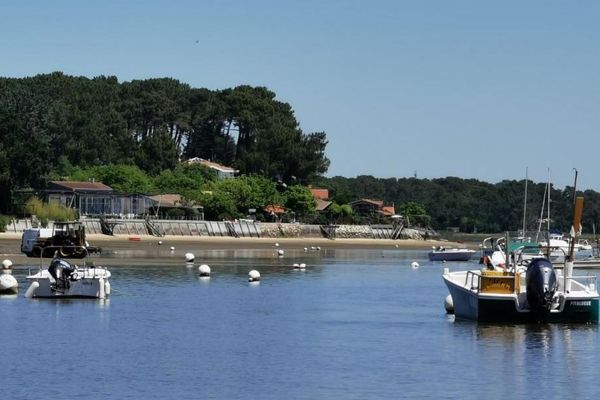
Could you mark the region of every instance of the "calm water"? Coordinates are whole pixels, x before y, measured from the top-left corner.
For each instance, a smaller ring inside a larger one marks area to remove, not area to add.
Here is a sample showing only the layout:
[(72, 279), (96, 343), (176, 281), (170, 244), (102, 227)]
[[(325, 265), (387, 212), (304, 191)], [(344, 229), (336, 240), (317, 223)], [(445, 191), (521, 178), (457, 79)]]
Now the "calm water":
[[(441, 279), (442, 264), (427, 263), (426, 252), (330, 250), (305, 254), (297, 252), (278, 260), (263, 251), (227, 251), (201, 254), (214, 270), (212, 279), (199, 280), (197, 266), (176, 265), (118, 266), (119, 258), (114, 258), (111, 299), (105, 302), (93, 300), (60, 301), (24, 299), (26, 268), (17, 268), (15, 274), (23, 285), (19, 298), (0, 298), (0, 358), (2, 399), (61, 398), (96, 399), (114, 398), (125, 399), (332, 399), (459, 398), (464, 399), (557, 398), (562, 396), (592, 398), (600, 394), (599, 384), (600, 348), (597, 325), (497, 326), (455, 321), (444, 313), (443, 300), (448, 293)], [(249, 269), (260, 269), (263, 279), (258, 285), (246, 281)], [(305, 273), (290, 269), (293, 262), (307, 262)], [(414, 271), (409, 265), (417, 260), (422, 266)], [(452, 268), (467, 267), (459, 263)]]

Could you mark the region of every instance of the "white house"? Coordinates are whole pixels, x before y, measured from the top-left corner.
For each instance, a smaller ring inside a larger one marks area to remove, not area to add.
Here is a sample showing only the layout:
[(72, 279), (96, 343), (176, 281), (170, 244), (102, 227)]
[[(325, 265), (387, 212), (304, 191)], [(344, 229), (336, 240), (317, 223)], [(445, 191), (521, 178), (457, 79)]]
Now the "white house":
[(190, 164), (199, 164), (214, 170), (217, 172), (218, 178), (223, 179), (235, 178), (233, 177), (240, 171), (233, 168), (216, 163), (209, 160), (202, 159), (202, 158), (195, 157), (187, 160), (185, 163)]

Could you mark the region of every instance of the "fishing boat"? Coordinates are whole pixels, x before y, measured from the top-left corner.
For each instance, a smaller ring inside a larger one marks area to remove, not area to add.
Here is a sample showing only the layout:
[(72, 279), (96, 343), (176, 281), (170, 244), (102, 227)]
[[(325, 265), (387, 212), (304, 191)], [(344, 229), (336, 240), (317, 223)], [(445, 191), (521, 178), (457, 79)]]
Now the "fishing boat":
[(431, 252), (428, 253), (428, 257), (430, 261), (467, 261), (471, 259), (476, 252), (477, 251), (469, 249), (463, 248), (446, 248), (441, 246), (439, 247), (433, 247)]
[(49, 267), (45, 269), (41, 268), (35, 273), (29, 273), (26, 280), (30, 283), (25, 296), (29, 298), (85, 298), (106, 299), (110, 294), (110, 281), (111, 273), (106, 268), (92, 265), (82, 267), (72, 264), (61, 258), (54, 258), (50, 263)]
[[(571, 248), (562, 270), (555, 268), (549, 259), (537, 257), (527, 260), (520, 260), (506, 251), (504, 259), (487, 265), (482, 269), (450, 272), (449, 268), (444, 268), (443, 279), (450, 293), (452, 308), (456, 318), (487, 322), (533, 323), (538, 322), (571, 322), (598, 323), (599, 299), (595, 276), (573, 276), (573, 249)], [(573, 226), (577, 236), (580, 229), (581, 214), (583, 209), (583, 197), (578, 197), (576, 201)]]

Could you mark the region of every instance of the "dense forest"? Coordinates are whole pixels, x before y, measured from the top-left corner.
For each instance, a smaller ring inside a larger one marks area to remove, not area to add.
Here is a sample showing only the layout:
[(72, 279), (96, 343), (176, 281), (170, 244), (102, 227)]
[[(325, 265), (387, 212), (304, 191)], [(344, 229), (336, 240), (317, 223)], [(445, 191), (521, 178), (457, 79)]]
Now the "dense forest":
[[(16, 196), (25, 189), (43, 189), (51, 179), (98, 179), (118, 190), (137, 193), (180, 193), (187, 201), (204, 204), (207, 216), (212, 218), (243, 217), (247, 209), (279, 203), (294, 211), (294, 216), (306, 222), (366, 222), (352, 216), (347, 203), (360, 198), (382, 200), (403, 213), (415, 205), (434, 229), (457, 227), (466, 232), (497, 232), (520, 229), (522, 225), (525, 181), (505, 181), (495, 184), (451, 177), (436, 179), (397, 178), (381, 179), (370, 176), (325, 178), (330, 163), (325, 154), (327, 139), (325, 132), (303, 133), (290, 105), (276, 99), (276, 94), (264, 87), (241, 86), (222, 90), (195, 88), (170, 78), (139, 80), (120, 82), (114, 77), (73, 77), (58, 72), (25, 78), (0, 78), (0, 213), (15, 214)], [(564, 231), (569, 229), (574, 188), (567, 187), (563, 190), (551, 188), (551, 225)], [(240, 171), (240, 178), (230, 182), (219, 182), (206, 171), (183, 167), (180, 161), (193, 157), (201, 157), (234, 167)], [(527, 229), (536, 230), (547, 184), (529, 182), (527, 209)], [(600, 193), (586, 190), (583, 231), (589, 233), (600, 223)], [(308, 184), (329, 189), (332, 205), (325, 215), (311, 212), (315, 205), (306, 188)]]
[[(433, 179), (399, 178), (380, 179), (370, 176), (360, 176), (355, 178), (335, 177), (329, 178), (320, 177), (313, 182), (317, 185), (329, 189), (331, 197), (338, 203), (344, 203), (359, 198), (381, 199), (390, 204), (394, 203), (398, 211), (398, 206), (409, 202), (421, 203), (430, 217), (431, 226), (438, 230), (450, 227), (459, 227), (462, 232), (491, 232), (516, 231), (522, 228), (525, 190), (525, 181), (507, 180), (494, 184), (472, 179), (464, 179), (452, 177)], [(573, 198), (573, 187), (567, 187), (562, 190), (552, 187), (550, 193), (550, 206), (551, 227), (568, 232), (571, 226)], [(526, 228), (529, 232), (537, 230), (545, 197), (546, 183), (536, 183), (528, 181), (527, 189)], [(595, 226), (600, 228), (600, 193), (590, 190), (578, 191), (576, 195), (585, 197), (583, 231), (591, 234)], [(547, 218), (546, 210), (542, 218)]]
[(198, 89), (170, 78), (141, 80), (119, 83), (115, 77), (73, 77), (58, 72), (27, 78), (0, 78), (0, 187), (2, 204), (9, 204), (11, 189), (27, 187), (42, 188), (49, 179), (67, 175), (73, 166), (84, 167), (115, 164), (134, 164), (149, 175), (156, 175), (165, 170), (174, 168), (180, 159), (200, 157), (234, 167), (244, 175), (258, 174), (285, 182), (306, 183), (314, 176), (325, 173), (330, 161), (324, 156), (327, 140), (324, 132), (303, 133), (290, 105), (275, 99), (275, 93), (263, 87), (242, 86), (218, 91)]

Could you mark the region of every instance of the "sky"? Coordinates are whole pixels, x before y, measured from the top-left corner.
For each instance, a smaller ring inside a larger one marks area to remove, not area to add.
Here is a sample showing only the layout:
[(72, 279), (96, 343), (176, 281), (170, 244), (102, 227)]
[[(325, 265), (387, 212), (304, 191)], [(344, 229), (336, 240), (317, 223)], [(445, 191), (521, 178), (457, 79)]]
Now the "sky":
[(573, 184), (574, 168), (579, 172), (577, 188), (600, 190), (600, 1), (414, 0), (329, 1), (325, 0), (179, 1), (69, 1), (0, 1), (0, 77), (22, 77), (57, 71), (76, 76), (116, 75), (120, 81), (169, 76), (196, 88), (224, 89), (243, 84), (265, 86), (276, 93), (279, 101), (290, 103), (304, 133), (325, 131), (329, 141), (325, 155), (332, 161), (327, 176), (355, 176), (436, 178), (450, 176), (477, 179), (493, 183), (506, 179), (524, 179), (526, 167), (530, 179), (544, 183), (548, 177), (558, 188)]

